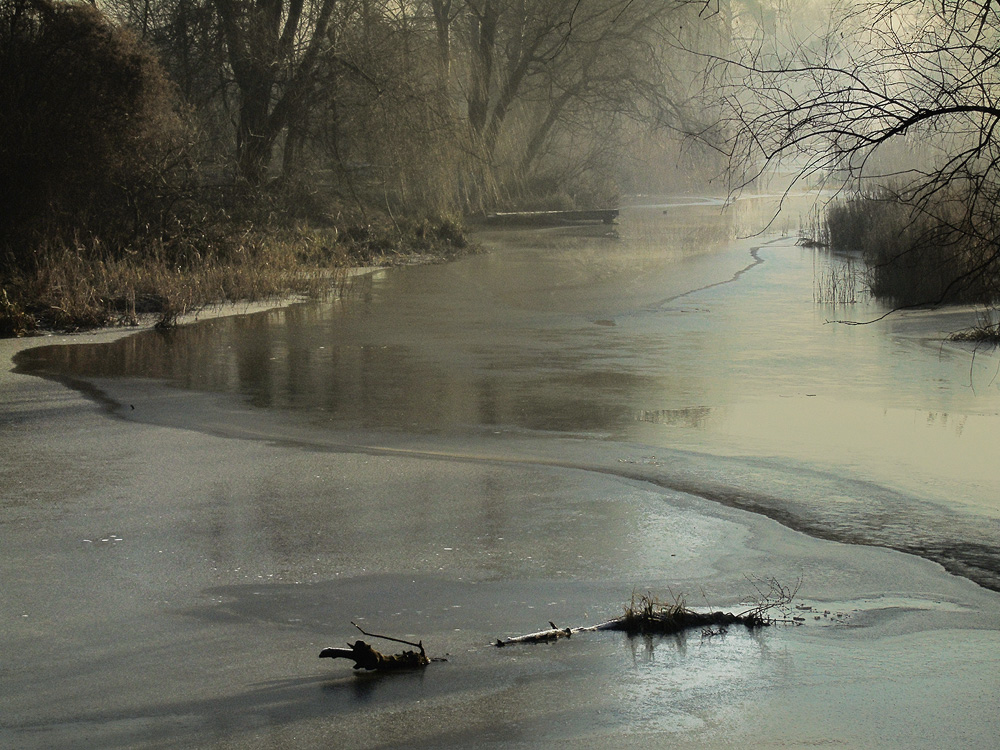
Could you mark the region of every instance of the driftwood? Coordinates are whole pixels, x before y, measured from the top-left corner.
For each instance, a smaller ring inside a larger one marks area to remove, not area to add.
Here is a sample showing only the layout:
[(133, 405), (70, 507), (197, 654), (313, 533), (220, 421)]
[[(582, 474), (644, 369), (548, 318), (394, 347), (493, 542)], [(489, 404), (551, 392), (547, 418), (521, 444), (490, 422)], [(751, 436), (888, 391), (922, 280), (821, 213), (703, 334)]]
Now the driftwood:
[(366, 632), (355, 623), (351, 623), (365, 635), (417, 647), (419, 651), (409, 650), (389, 655), (383, 654), (364, 641), (359, 640), (345, 648), (327, 647), (319, 653), (319, 658), (341, 658), (352, 659), (355, 663), (353, 668), (371, 671), (396, 671), (420, 669), (431, 663), (432, 659), (426, 655), (422, 641), (415, 643), (387, 636)]
[(423, 650), (419, 651), (408, 650), (400, 653), (388, 655), (383, 654), (364, 641), (358, 640), (347, 648), (325, 648), (319, 653), (319, 658), (347, 658), (355, 661), (353, 668), (357, 669), (385, 671), (409, 670), (421, 668), (430, 663), (430, 659)]
[(704, 636), (722, 635), (730, 625), (743, 625), (750, 630), (778, 623), (792, 623), (787, 617), (775, 617), (773, 612), (785, 613), (797, 590), (784, 587), (772, 579), (764, 582), (752, 582), (758, 597), (757, 603), (749, 609), (737, 614), (722, 611), (698, 612), (688, 608), (680, 597), (671, 603), (664, 603), (647, 594), (639, 597), (635, 595), (622, 616), (591, 626), (568, 628), (559, 628), (550, 620), (550, 629), (504, 639), (497, 639), (493, 645), (500, 647), (518, 644), (548, 643), (583, 632), (606, 631), (620, 631), (631, 635), (671, 635), (695, 628), (701, 628)]
[[(793, 588), (783, 587), (775, 579), (749, 580), (756, 594), (754, 606), (738, 614), (723, 611), (699, 612), (688, 608), (680, 596), (671, 603), (664, 603), (647, 594), (640, 596), (634, 595), (621, 616), (592, 626), (561, 628), (550, 621), (548, 629), (494, 641), (497, 647), (521, 644), (549, 643), (581, 632), (620, 631), (631, 635), (670, 635), (701, 627), (703, 638), (724, 634), (730, 625), (743, 625), (750, 630), (778, 623), (799, 624), (796, 618), (788, 619), (788, 609), (798, 589), (798, 584)], [(343, 648), (325, 648), (319, 653), (319, 658), (346, 658), (354, 661), (354, 668), (372, 671), (396, 671), (420, 669), (435, 661), (446, 659), (427, 657), (422, 641), (414, 642), (368, 632), (352, 622), (363, 635), (416, 647), (420, 651), (410, 650), (388, 655), (383, 654), (361, 639)], [(786, 615), (776, 618), (775, 611)]]
[(562, 638), (569, 638), (576, 633), (593, 631), (611, 628), (605, 627), (612, 621), (607, 622), (599, 625), (573, 628), (559, 628), (550, 622), (552, 628), (527, 634), (500, 639), (499, 638), (493, 643), (497, 647), (503, 647), (518, 644), (527, 644), (550, 643)]
[(630, 635), (670, 635), (694, 628), (727, 628), (731, 625), (741, 624), (751, 629), (772, 624), (768, 622), (758, 621), (754, 618), (720, 611), (709, 613), (701, 613), (689, 610), (668, 615), (656, 615), (652, 617), (633, 616), (628, 614), (591, 626), (564, 628), (553, 627), (542, 631), (496, 640), (494, 646), (501, 647), (518, 644), (548, 643), (583, 632), (610, 631), (624, 632)]
[(555, 624), (550, 621), (551, 630), (549, 629), (504, 639), (497, 639), (494, 644), (496, 647), (503, 647), (509, 645), (525, 643), (548, 643), (563, 638), (568, 638), (577, 633), (596, 629), (600, 626), (569, 628), (558, 628)]

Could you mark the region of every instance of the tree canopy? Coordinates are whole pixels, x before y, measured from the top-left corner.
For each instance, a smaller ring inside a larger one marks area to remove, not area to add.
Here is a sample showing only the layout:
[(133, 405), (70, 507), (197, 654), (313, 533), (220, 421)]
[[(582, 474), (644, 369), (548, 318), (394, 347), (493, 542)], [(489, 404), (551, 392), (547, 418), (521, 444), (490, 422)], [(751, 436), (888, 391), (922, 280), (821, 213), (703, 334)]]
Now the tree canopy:
[(717, 24), (706, 0), (108, 0), (106, 11), (152, 44), (198, 119), (218, 167), (254, 187), (275, 179), (296, 179), (306, 172), (355, 187), (374, 184), (398, 199), (476, 208), (512, 201), (544, 184), (606, 181), (613, 195), (623, 142), (639, 131), (676, 126), (690, 94), (691, 76), (682, 61), (696, 42), (696, 26)]
[[(44, 204), (52, 217), (118, 201), (130, 207), (133, 224), (166, 211), (152, 186), (175, 178), (182, 150), (199, 166), (200, 181), (266, 193), (276, 186), (305, 185), (289, 207), (294, 213), (320, 191), (420, 210), (486, 210), (523, 202), (592, 205), (612, 202), (628, 174), (630, 153), (652, 153), (684, 132), (695, 143), (728, 159), (731, 188), (738, 191), (778, 167), (809, 180), (878, 185), (933, 225), (932, 243), (964, 243), (978, 254), (970, 273), (996, 262), (996, 207), (1000, 198), (997, 83), (1000, 6), (989, 0), (875, 0), (848, 4), (778, 0), (104, 0), (98, 7), (52, 0), (1, 0), (4, 113), (0, 161), (18, 197), (5, 216), (8, 229)], [(89, 179), (66, 176), (74, 168)]]

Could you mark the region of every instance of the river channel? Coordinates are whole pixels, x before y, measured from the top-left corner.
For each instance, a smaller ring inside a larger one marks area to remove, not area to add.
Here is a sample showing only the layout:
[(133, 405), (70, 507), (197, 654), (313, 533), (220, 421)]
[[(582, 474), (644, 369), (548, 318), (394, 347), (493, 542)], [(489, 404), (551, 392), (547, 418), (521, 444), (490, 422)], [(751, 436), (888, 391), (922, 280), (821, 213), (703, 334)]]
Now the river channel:
[[(344, 299), (128, 338), (111, 346), (34, 350), (22, 356), (22, 365), (90, 380), (109, 377), (148, 379), (195, 391), (233, 394), (254, 410), (283, 410), (294, 421), (320, 428), (369, 431), (375, 444), (420, 435), (434, 451), (455, 440), (488, 455), (508, 452), (529, 461), (535, 452), (569, 464), (586, 463), (587, 452), (618, 460), (621, 473), (763, 513), (820, 537), (878, 544), (921, 554), (996, 590), (1000, 582), (1000, 358), (992, 351), (944, 342), (947, 333), (975, 322), (974, 316), (930, 311), (899, 313), (867, 326), (843, 324), (876, 319), (887, 310), (869, 302), (838, 306), (813, 302), (825, 269), (838, 265), (821, 251), (797, 247), (794, 236), (731, 239), (760, 225), (772, 205), (730, 208), (723, 214), (715, 201), (640, 205), (626, 210), (619, 225), (485, 234), (480, 241), (496, 250), (447, 265), (391, 269), (362, 277)], [(547, 447), (549, 442), (574, 440), (573, 450)]]
[[(44, 488), (45, 457), (22, 449), (34, 480), (8, 470), (4, 514), (7, 548), (43, 549), (31, 534), (59, 529), (58, 574), (3, 553), (21, 610), (9, 646), (22, 650), (9, 673), (21, 687), (61, 701), (52, 667), (40, 668), (27, 621), (79, 586), (92, 592), (67, 614), (85, 648), (112, 692), (138, 691), (107, 709), (78, 663), (68, 681), (84, 697), (61, 712), (15, 701), (5, 737), (27, 746), (74, 746), (73, 732), (122, 746), (553, 746), (801, 746), (828, 741), (845, 746), (990, 746), (1000, 653), (995, 622), (1000, 573), (1000, 355), (946, 340), (946, 334), (976, 322), (972, 310), (896, 312), (876, 322), (887, 310), (868, 300), (839, 305), (821, 301), (823, 281), (845, 262), (796, 243), (797, 214), (761, 229), (774, 204), (648, 199), (624, 209), (616, 225), (479, 232), (484, 251), (447, 264), (399, 267), (362, 275), (338, 298), (132, 335), (109, 343), (34, 347), (16, 356), (17, 371), (69, 386), (93, 405), (85, 418), (105, 444), (98, 470), (83, 427), (46, 442), (82, 480), (52, 479), (79, 500), (32, 507)], [(694, 605), (737, 607), (749, 589), (772, 576), (798, 588), (803, 625), (766, 634), (634, 643), (625, 638), (493, 653), (488, 640), (546, 626), (587, 624), (616, 613), (635, 590), (685, 596)], [(449, 655), (420, 677), (373, 681), (314, 664), (316, 648), (354, 639), (353, 619), (390, 634), (424, 638)], [(237, 636), (260, 663), (232, 668), (233, 691), (200, 674), (166, 633), (172, 626), (209, 662)], [(120, 672), (156, 668), (137, 642), (143, 632), (173, 664), (157, 688)], [(37, 415), (19, 411), (7, 423), (29, 435)], [(132, 612), (120, 621), (101, 619), (98, 601)], [(130, 646), (106, 651), (95, 644), (113, 635)], [(848, 633), (864, 633), (861, 651)]]

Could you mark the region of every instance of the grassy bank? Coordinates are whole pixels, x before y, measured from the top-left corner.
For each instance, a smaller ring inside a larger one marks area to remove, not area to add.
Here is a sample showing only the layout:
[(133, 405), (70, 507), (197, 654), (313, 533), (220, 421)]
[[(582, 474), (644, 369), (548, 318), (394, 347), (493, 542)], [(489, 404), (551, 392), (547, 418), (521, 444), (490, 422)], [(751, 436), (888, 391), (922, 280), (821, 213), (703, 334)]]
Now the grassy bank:
[(8, 264), (0, 278), (0, 336), (24, 336), (46, 330), (75, 331), (104, 326), (137, 325), (142, 316), (154, 316), (158, 325), (172, 325), (178, 316), (219, 302), (256, 301), (293, 294), (321, 296), (342, 285), (349, 267), (406, 263), (417, 257), (428, 260), (448, 258), (471, 250), (461, 225), (449, 219), (396, 220), (371, 217), (318, 228), (277, 226), (262, 229), (250, 222), (230, 222), (172, 238), (170, 244), (147, 240), (137, 247), (106, 247), (97, 240), (70, 242), (52, 240), (35, 245), (28, 263)]

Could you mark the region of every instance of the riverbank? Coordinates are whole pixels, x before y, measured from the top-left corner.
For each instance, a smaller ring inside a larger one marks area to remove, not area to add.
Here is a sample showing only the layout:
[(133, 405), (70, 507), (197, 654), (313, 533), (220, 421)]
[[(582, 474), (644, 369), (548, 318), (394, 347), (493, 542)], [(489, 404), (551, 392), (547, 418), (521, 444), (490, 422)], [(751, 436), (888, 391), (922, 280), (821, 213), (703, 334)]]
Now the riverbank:
[(297, 295), (316, 299), (340, 290), (357, 267), (386, 267), (451, 259), (476, 250), (467, 239), (464, 228), (449, 218), (391, 220), (358, 219), (344, 227), (310, 228), (229, 223), (204, 229), (181, 254), (157, 246), (110, 251), (97, 242), (87, 245), (40, 247), (23, 266), (0, 266), (0, 337), (18, 337), (40, 333), (92, 330), (104, 327), (140, 327), (151, 319), (161, 327), (170, 327), (194, 313), (220, 305), (265, 302)]
[[(596, 446), (569, 436), (554, 441), (524, 432), (457, 435), (329, 427), (278, 409), (253, 408), (240, 396), (177, 388), (159, 380), (89, 379), (103, 397), (98, 401), (57, 383), (0, 367), (0, 480), (0, 562), (4, 583), (0, 744), (14, 748), (137, 747), (394, 747), (613, 748), (667, 745), (685, 748), (843, 746), (892, 748), (989, 747), (1000, 729), (994, 706), (1000, 671), (1000, 597), (925, 560), (884, 549), (817, 540), (761, 516), (656, 485), (639, 477), (649, 453), (643, 445)], [(495, 638), (545, 627), (592, 624), (619, 613), (634, 590), (686, 596), (688, 605), (735, 609), (753, 590), (747, 576), (802, 582), (793, 606), (801, 625), (707, 636), (631, 640), (619, 634), (592, 634), (549, 646), (496, 650)], [(418, 675), (359, 675), (317, 659), (319, 649), (356, 638), (352, 620), (373, 631), (424, 641), (430, 655), (448, 657)], [(132, 331), (0, 342), (0, 355), (38, 344), (111, 341)], [(275, 309), (251, 319), (277, 329), (291, 311)], [(423, 290), (428, 268), (408, 282)]]

